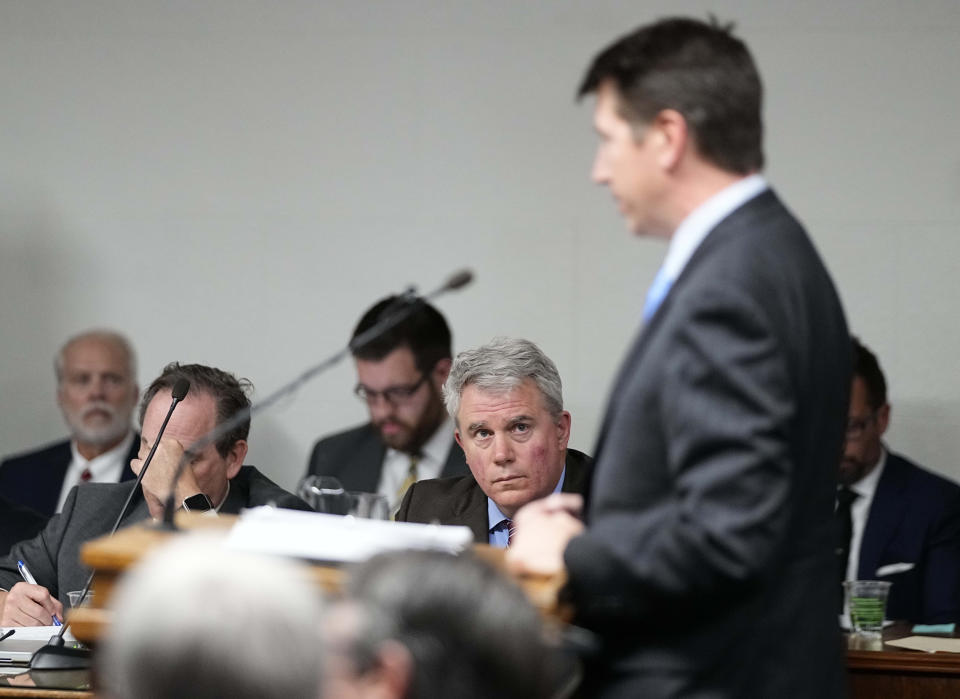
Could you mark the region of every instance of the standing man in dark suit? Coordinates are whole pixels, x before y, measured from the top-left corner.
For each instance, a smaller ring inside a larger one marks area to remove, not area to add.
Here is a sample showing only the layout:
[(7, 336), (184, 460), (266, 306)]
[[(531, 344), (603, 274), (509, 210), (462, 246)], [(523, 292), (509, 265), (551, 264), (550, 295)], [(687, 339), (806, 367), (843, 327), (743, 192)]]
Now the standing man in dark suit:
[[(367, 404), (370, 423), (320, 439), (314, 446), (306, 475), (335, 476), (347, 490), (377, 492), (387, 497), (391, 511), (395, 511), (410, 484), (421, 479), (468, 474), (461, 448), (453, 444), (453, 426), (444, 409), (441, 391), (450, 369), (452, 358), (450, 331), (443, 316), (430, 304), (420, 301), (417, 309), (382, 335), (353, 352), (357, 374), (356, 395)], [(363, 315), (353, 333), (352, 339), (370, 329), (398, 299), (390, 296), (378, 302)]]
[(3, 461), (0, 465), (0, 491), (7, 497), (48, 517), (61, 510), (71, 488), (81, 482), (116, 482), (134, 478), (129, 465), (139, 449), (139, 436), (132, 429), (131, 417), (138, 400), (135, 353), (129, 341), (118, 333), (106, 330), (93, 330), (77, 335), (66, 342), (55, 357), (54, 365), (57, 382), (57, 401), (71, 433), (70, 438)]
[[(80, 561), (80, 549), (88, 540), (108, 534), (136, 482), (83, 484), (72, 489), (62, 512), (52, 518), (35, 538), (14, 545), (8, 556), (0, 558), (0, 626), (50, 625), (54, 613), (62, 619), (62, 610), (69, 591), (82, 589), (90, 572)], [(149, 518), (160, 519), (178, 465), (186, 450), (217, 427), (250, 407), (247, 391), (251, 384), (221, 370), (203, 365), (173, 363), (147, 388), (140, 410), (141, 429), (140, 453), (131, 466), (138, 475), (144, 460), (153, 446), (171, 404), (173, 388), (181, 378), (189, 381), (189, 391), (173, 412), (150, 465), (120, 526), (128, 526)], [(253, 466), (244, 466), (250, 423), (249, 416), (214, 442), (192, 453), (175, 487), (176, 501), (184, 510), (237, 515), (242, 509), (270, 504), (291, 509), (310, 510), (307, 504), (279, 487)], [(22, 583), (17, 567), (18, 560), (25, 561), (38, 584)]]
[(834, 286), (808, 236), (759, 174), (762, 164), (761, 82), (747, 47), (724, 27), (680, 18), (662, 20), (625, 36), (598, 55), (581, 85), (580, 94), (596, 93), (594, 124), (600, 139), (592, 178), (610, 189), (633, 233), (668, 238), (668, 253), (648, 295), (642, 327), (617, 373), (598, 441), (584, 524), (576, 516), (577, 496), (557, 494), (528, 506), (517, 515), (518, 534), (507, 558), (518, 568), (549, 573), (567, 568), (569, 593), (582, 624), (596, 631), (604, 647), (586, 669), (585, 697), (838, 697), (842, 690), (842, 661), (835, 611), (832, 510), (850, 378), (849, 334)]
[(837, 514), (840, 536), (837, 547), (840, 580), (884, 580), (892, 582), (887, 605), (887, 618), (927, 623), (951, 623), (960, 621), (960, 486), (917, 465), (903, 457), (887, 450), (882, 442), (890, 417), (886, 381), (876, 356), (853, 337), (854, 373), (843, 460), (840, 464)]
[(397, 515), (396, 520), (471, 527), (476, 541), (506, 548), (515, 512), (525, 504), (555, 492), (583, 493), (592, 462), (585, 454), (567, 448), (572, 416), (563, 409), (562, 384), (555, 364), (533, 343), (524, 339), (496, 338), (485, 346), (458, 354), (443, 389), (446, 406), (455, 424), (455, 440), (464, 450), (472, 475), (422, 481), (410, 486)]

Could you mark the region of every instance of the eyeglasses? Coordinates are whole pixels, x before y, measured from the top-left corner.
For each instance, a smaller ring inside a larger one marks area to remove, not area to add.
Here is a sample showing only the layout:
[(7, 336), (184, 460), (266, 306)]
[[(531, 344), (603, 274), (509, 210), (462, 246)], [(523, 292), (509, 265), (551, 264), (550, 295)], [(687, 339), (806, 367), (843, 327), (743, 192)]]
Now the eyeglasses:
[(847, 440), (854, 441), (861, 439), (864, 435), (866, 431), (876, 420), (876, 413), (873, 412), (868, 415), (860, 418), (850, 418), (847, 423), (845, 435)]
[(428, 379), (428, 374), (424, 373), (419, 380), (412, 384), (388, 387), (382, 391), (377, 391), (360, 384), (355, 387), (354, 392), (357, 397), (369, 404), (375, 403), (381, 397), (387, 401), (391, 406), (396, 406), (410, 400), (420, 387)]

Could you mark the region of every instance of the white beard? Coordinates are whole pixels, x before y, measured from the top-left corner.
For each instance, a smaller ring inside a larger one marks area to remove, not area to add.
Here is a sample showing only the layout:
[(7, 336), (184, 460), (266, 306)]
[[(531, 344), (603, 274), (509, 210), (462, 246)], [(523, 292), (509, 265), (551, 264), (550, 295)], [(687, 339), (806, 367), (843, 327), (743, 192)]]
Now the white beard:
[[(62, 410), (64, 418), (71, 430), (72, 434), (77, 441), (97, 446), (101, 446), (119, 441), (130, 429), (129, 415), (122, 415), (111, 405), (104, 403), (98, 402), (89, 404), (82, 409), (79, 414), (66, 409)], [(109, 414), (109, 420), (104, 424), (93, 426), (86, 425), (83, 419), (87, 413), (94, 410), (104, 411)]]

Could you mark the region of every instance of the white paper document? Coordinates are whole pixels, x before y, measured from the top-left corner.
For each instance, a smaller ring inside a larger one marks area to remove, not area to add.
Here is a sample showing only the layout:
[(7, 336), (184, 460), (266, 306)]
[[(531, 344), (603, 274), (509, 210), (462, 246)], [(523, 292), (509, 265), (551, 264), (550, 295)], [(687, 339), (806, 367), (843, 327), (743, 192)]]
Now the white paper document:
[(472, 531), (466, 526), (447, 526), (385, 521), (266, 507), (258, 507), (243, 512), (227, 538), (226, 546), (232, 549), (259, 553), (283, 555), (318, 561), (339, 563), (362, 561), (379, 552), (406, 549), (426, 549), (457, 553), (473, 543)]
[[(4, 627), (0, 628), (0, 636), (10, 629), (14, 629), (15, 633), (9, 638), (15, 638), (18, 640), (37, 640), (48, 641), (51, 637), (59, 634), (61, 626), (35, 626), (21, 627)], [(64, 640), (70, 642), (77, 641), (69, 629), (64, 633)]]
[(925, 636), (912, 636), (891, 641), (886, 641), (886, 645), (927, 652), (949, 652), (956, 653), (960, 652), (960, 639), (954, 638), (931, 637)]

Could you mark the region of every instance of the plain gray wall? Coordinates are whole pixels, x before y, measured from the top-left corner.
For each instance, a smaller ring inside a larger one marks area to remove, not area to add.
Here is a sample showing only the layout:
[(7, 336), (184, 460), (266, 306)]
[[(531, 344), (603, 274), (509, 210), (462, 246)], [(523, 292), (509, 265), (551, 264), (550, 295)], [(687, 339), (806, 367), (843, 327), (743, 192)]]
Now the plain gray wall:
[[(960, 477), (960, 380), (956, 312), (960, 209), (960, 140), (957, 135), (960, 5), (954, 0), (919, 2), (539, 2), (301, 0), (288, 2), (87, 0), (82, 2), (0, 2), (0, 388), (0, 454), (23, 450), (65, 434), (55, 402), (51, 358), (64, 337), (92, 325), (126, 331), (139, 349), (142, 386), (169, 360), (208, 362), (253, 379), (261, 396), (344, 343), (360, 313), (377, 298), (415, 283), (426, 291), (462, 265), (476, 270), (476, 283), (437, 304), (452, 322), (457, 350), (477, 345), (500, 333), (534, 339), (558, 363), (574, 420), (572, 446), (591, 451), (613, 372), (637, 322), (643, 295), (667, 247), (662, 242), (636, 239), (626, 232), (607, 193), (587, 181), (594, 146), (589, 101), (578, 107), (572, 97), (585, 66), (597, 50), (635, 25), (678, 11), (731, 19), (755, 53), (766, 87), (768, 177), (808, 226), (839, 286), (853, 330), (878, 352), (889, 379), (894, 412), (889, 443), (937, 471)], [(354, 367), (348, 361), (253, 423), (250, 459), (288, 488), (301, 475), (315, 437), (363, 420), (364, 408), (351, 394)]]

